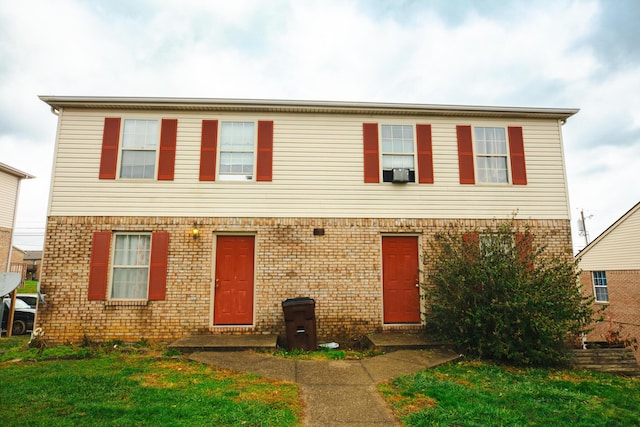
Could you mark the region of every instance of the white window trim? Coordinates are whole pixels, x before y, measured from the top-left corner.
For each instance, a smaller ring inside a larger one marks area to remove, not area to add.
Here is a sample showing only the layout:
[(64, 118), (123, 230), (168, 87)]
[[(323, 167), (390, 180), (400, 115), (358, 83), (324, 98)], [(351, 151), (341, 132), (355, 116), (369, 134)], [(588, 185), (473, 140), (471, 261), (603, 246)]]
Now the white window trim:
[[(258, 120), (245, 120), (241, 118), (236, 119), (220, 120), (219, 122), (217, 140), (218, 140), (217, 149), (216, 180), (227, 183), (232, 183), (255, 182), (257, 173), (258, 135)], [(222, 152), (224, 151), (222, 148), (222, 133), (223, 123), (234, 123), (232, 122), (253, 123), (254, 127), (253, 143), (253, 170), (251, 179), (246, 179), (246, 175), (234, 174), (227, 174), (221, 173), (222, 165)]]
[[(116, 180), (123, 180), (129, 182), (147, 182), (157, 180), (159, 163), (160, 147), (160, 142), (162, 130), (162, 118), (154, 117), (141, 117), (137, 116), (127, 117), (122, 116), (121, 119), (121, 126), (118, 144), (118, 157), (116, 173)], [(122, 170), (123, 153), (125, 150), (138, 151), (152, 151), (150, 150), (146, 150), (124, 149), (124, 138), (125, 122), (128, 120), (143, 121), (156, 121), (158, 124), (158, 132), (156, 138), (154, 174), (153, 178), (127, 178), (121, 176)]]
[(378, 124), (379, 139), (378, 137), (379, 158), (380, 180), (381, 183), (391, 184), (390, 181), (385, 182), (383, 176), (385, 170), (390, 170), (383, 167), (383, 155), (404, 155), (408, 156), (408, 153), (397, 153), (385, 152), (383, 149), (382, 138), (382, 130), (383, 126), (411, 126), (413, 134), (413, 149), (412, 153), (413, 159), (413, 168), (408, 169), (414, 173), (414, 181), (410, 181), (406, 184), (413, 184), (417, 183), (418, 179), (417, 140), (417, 129), (415, 123), (394, 123), (387, 122), (383, 123)]
[[(472, 132), (473, 159), (474, 169), (474, 177), (476, 185), (499, 186), (512, 185), (513, 181), (511, 168), (510, 149), (510, 144), (508, 132), (508, 126), (500, 125), (488, 125), (472, 125)], [(492, 157), (478, 154), (476, 137), (475, 132), (476, 128), (499, 128), (504, 129), (505, 133), (506, 151), (506, 164), (507, 182), (484, 182), (479, 180), (479, 169), (477, 160), (479, 156), (484, 157)]]
[[(133, 302), (148, 301), (149, 295), (149, 290), (151, 266), (151, 261), (153, 238), (152, 232), (142, 231), (137, 232), (135, 231), (125, 231), (123, 232), (114, 232), (112, 235), (112, 241), (110, 251), (110, 262), (108, 272), (108, 281), (107, 300), (117, 302)], [(114, 271), (116, 267), (115, 261), (116, 243), (117, 236), (121, 236), (123, 235), (133, 235), (138, 236), (142, 235), (149, 236), (150, 241), (149, 252), (149, 263), (147, 266), (147, 281), (146, 298), (112, 298), (113, 287)]]
[[(598, 303), (609, 303), (608, 282), (606, 275), (606, 271), (600, 270), (598, 271), (592, 271), (591, 273), (592, 283), (593, 289), (594, 301)], [(598, 288), (602, 288), (606, 289), (607, 293), (607, 299), (605, 300), (600, 300), (598, 299), (596, 289)], [(604, 275), (605, 285), (597, 285), (596, 273), (603, 273)]]

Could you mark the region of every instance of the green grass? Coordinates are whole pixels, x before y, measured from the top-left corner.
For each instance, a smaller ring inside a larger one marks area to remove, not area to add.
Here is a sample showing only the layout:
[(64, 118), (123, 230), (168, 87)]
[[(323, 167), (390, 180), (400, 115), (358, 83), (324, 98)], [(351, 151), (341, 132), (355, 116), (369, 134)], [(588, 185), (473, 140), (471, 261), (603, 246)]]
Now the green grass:
[(380, 385), (379, 389), (406, 426), (559, 426), (623, 426), (640, 425), (640, 380), (584, 371), (537, 369), (517, 369), (476, 362), (467, 362), (446, 365), (407, 377), (401, 377)]
[(17, 289), (17, 293), (37, 293), (37, 281), (25, 281), (23, 287)]
[[(234, 373), (178, 358), (162, 356), (161, 351), (146, 351), (134, 346), (116, 350), (112, 347), (82, 347), (66, 346), (46, 348), (38, 355), (38, 349), (25, 349), (26, 339), (22, 338), (0, 339), (0, 388), (2, 395), (2, 426), (193, 426), (214, 425), (237, 426), (288, 426), (300, 424), (301, 406), (297, 387), (291, 383), (262, 379), (254, 375)], [(81, 358), (76, 360), (65, 360), (70, 357)]]

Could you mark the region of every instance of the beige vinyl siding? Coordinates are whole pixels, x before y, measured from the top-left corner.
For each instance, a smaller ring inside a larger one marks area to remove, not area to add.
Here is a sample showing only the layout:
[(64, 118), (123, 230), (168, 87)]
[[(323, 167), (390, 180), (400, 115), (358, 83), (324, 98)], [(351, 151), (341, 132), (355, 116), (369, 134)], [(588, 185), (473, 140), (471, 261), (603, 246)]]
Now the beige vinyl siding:
[(2, 201), (0, 204), (0, 227), (12, 229), (14, 224), (14, 215), (17, 196), (19, 178), (1, 171), (0, 172), (0, 200)]
[(612, 228), (606, 231), (600, 240), (594, 243), (592, 247), (582, 255), (580, 257), (580, 268), (586, 271), (632, 270), (640, 270), (640, 208), (636, 207), (629, 215)]
[[(518, 119), (514, 121), (440, 117), (388, 117), (322, 114), (255, 114), (195, 112), (134, 112), (65, 110), (61, 115), (57, 160), (55, 167), (50, 212), (54, 216), (77, 215), (191, 216), (284, 217), (469, 218), (507, 217), (517, 210), (519, 218), (546, 219), (569, 219), (559, 123), (554, 120)], [(136, 180), (98, 180), (104, 116), (147, 119), (178, 118), (178, 128), (174, 181)], [(273, 182), (199, 182), (199, 170), (201, 120), (274, 120)], [(364, 184), (362, 122), (376, 122), (382, 124), (432, 124), (435, 184)], [(523, 126), (528, 185), (459, 185), (456, 124), (479, 126)]]

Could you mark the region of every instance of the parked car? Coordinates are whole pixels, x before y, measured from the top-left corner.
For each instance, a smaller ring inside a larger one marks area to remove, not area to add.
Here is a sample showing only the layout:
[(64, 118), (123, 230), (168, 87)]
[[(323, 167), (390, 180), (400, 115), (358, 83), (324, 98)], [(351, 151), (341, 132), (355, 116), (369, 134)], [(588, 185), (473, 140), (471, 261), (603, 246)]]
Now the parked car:
[[(12, 335), (21, 335), (33, 330), (35, 315), (35, 309), (31, 308), (28, 304), (20, 299), (16, 298), (13, 324), (12, 329)], [(5, 331), (7, 328), (7, 319), (8, 319), (11, 302), (11, 298), (4, 298), (4, 307), (1, 326)]]
[(36, 309), (38, 297), (38, 295), (34, 293), (32, 294), (17, 294), (16, 297), (21, 300), (28, 304), (31, 308)]

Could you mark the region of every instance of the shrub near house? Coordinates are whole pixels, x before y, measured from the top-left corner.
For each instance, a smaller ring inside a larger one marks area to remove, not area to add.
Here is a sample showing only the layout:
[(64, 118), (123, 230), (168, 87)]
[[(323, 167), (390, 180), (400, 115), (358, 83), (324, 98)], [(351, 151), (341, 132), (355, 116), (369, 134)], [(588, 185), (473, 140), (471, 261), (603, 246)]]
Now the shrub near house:
[(427, 329), (438, 338), (454, 342), (468, 354), (509, 363), (543, 365), (556, 364), (567, 360), (565, 345), (568, 337), (580, 335), (592, 321), (591, 300), (583, 297), (576, 287), (578, 273), (575, 262), (569, 256), (547, 253), (545, 246), (538, 246), (530, 229), (517, 226), (513, 220), (498, 223), (487, 229), (470, 231), (454, 224), (434, 242), (427, 263), (431, 266), (426, 293), (430, 296), (430, 311)]

